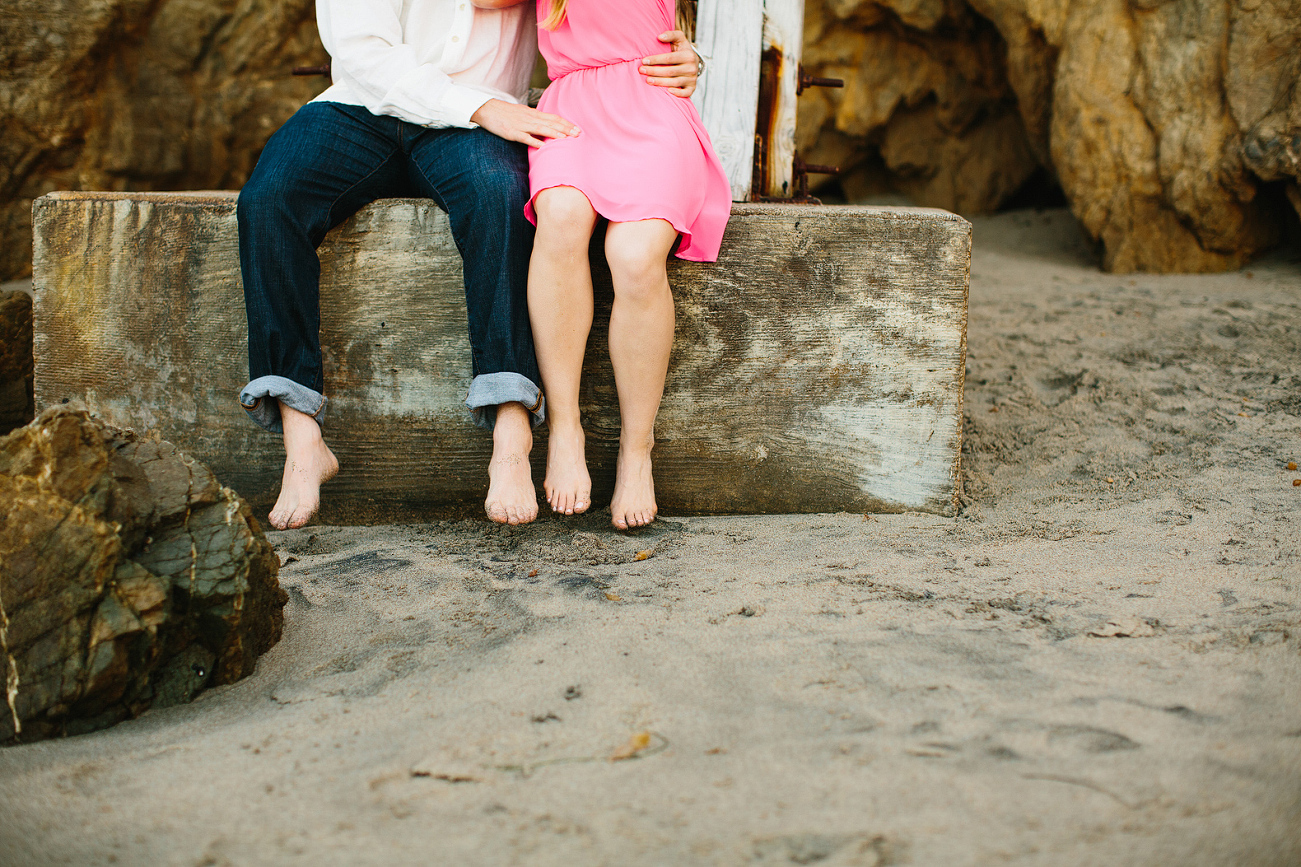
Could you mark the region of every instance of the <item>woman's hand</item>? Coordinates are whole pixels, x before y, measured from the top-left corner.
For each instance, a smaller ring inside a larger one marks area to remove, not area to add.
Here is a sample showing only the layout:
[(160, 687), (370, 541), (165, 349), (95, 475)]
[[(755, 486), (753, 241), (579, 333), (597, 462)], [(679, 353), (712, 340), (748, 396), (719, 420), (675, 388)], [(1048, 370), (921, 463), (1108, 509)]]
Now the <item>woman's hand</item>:
[(561, 117), (539, 111), (529, 107), (491, 98), (472, 115), (471, 120), (484, 129), (506, 140), (520, 142), (532, 147), (540, 147), (546, 139), (577, 136), (582, 132), (578, 127)]
[(659, 41), (671, 45), (673, 50), (669, 53), (644, 58), (639, 71), (653, 85), (667, 88), (671, 93), (682, 98), (690, 98), (695, 91), (701, 66), (701, 60), (682, 31), (674, 30), (659, 35)]

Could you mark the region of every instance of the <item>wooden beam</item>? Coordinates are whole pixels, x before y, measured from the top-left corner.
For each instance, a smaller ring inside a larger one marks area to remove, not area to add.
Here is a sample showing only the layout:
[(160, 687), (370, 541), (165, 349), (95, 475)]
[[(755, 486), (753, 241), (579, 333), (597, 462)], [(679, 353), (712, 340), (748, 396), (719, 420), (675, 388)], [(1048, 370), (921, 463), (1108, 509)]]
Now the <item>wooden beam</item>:
[(768, 136), (767, 172), (768, 188), (761, 193), (771, 197), (786, 198), (795, 195), (793, 177), (799, 68), (802, 59), (804, 0), (764, 0), (763, 50), (765, 59), (774, 65), (775, 85)]
[[(925, 510), (952, 515), (958, 490), (970, 225), (952, 214), (922, 209), (737, 205), (717, 264), (673, 263), (670, 269), (677, 309), (676, 339), (657, 434), (657, 493), (667, 514)], [(38, 199), (34, 207), (36, 390), (38, 408), (78, 399), (120, 426), (157, 431), (208, 465), (223, 482), (264, 508), (278, 485), (283, 459), (280, 442), (248, 421), (235, 398), (246, 379), (246, 329), (238, 262), (234, 194), (55, 193)], [(367, 207), (328, 235), (322, 249), (322, 342), (330, 404), (324, 429), (344, 468), (325, 491), (323, 519), (343, 523), (416, 519), (450, 503), (476, 503), (484, 495), (491, 436), (470, 424), (463, 402), (471, 378), (460, 261), (445, 214), (428, 200), (384, 200)], [(605, 339), (612, 295), (598, 240), (593, 245), (597, 314), (585, 366), (582, 400), (597, 504), (611, 493), (620, 418)], [(535, 451), (535, 479), (541, 480), (546, 443), (541, 429)]]
[(760, 56), (763, 39), (763, 5), (757, 0), (700, 0), (697, 11), (695, 43), (699, 52), (707, 59), (707, 67), (693, 98), (730, 181), (734, 201), (750, 200), (754, 163), (755, 132), (760, 69)]

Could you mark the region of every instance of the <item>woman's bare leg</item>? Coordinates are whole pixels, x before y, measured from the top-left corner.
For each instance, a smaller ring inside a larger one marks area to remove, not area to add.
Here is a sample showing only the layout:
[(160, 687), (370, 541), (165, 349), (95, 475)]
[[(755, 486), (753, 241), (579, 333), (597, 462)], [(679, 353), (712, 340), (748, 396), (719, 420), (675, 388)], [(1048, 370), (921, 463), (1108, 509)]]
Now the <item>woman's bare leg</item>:
[(597, 214), (584, 194), (573, 187), (557, 187), (542, 191), (536, 198), (537, 231), (530, 266), (528, 286), (529, 311), (538, 362), (546, 394), (549, 436), (548, 457), (544, 491), (552, 510), (568, 515), (585, 512), (591, 504), (591, 482), (585, 459), (585, 439), (579, 411), (579, 390), (583, 361), (593, 318), (593, 301), (588, 249)]
[(339, 467), (338, 461), (325, 443), (318, 423), (313, 417), (281, 404), (280, 408), (286, 457), (281, 490), (277, 501), (269, 515), (269, 522), (276, 529), (290, 529), (304, 526), (317, 512), (320, 500), (319, 487), (337, 474)]
[(655, 520), (657, 510), (652, 473), (651, 452), (654, 445), (654, 425), (663, 392), (674, 332), (675, 310), (666, 272), (667, 258), (678, 233), (662, 219), (611, 224), (606, 237), (606, 254), (612, 273), (615, 298), (610, 319), (609, 346), (619, 399), (621, 428), (615, 489), (611, 505), (612, 523), (620, 529), (643, 526)]

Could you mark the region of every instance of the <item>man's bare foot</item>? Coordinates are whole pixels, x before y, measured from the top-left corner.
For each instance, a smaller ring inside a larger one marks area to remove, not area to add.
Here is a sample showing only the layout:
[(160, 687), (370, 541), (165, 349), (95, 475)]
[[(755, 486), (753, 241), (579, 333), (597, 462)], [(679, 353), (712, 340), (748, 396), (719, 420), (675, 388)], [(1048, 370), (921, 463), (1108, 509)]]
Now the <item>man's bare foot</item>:
[(650, 449), (640, 450), (628, 450), (621, 445), (617, 462), (616, 483), (611, 505), (612, 522), (618, 529), (628, 529), (644, 526), (654, 521), (657, 515), (657, 507), (654, 490)]
[(319, 425), (314, 418), (282, 405), (281, 409), (286, 455), (286, 460), (279, 497), (269, 516), (271, 526), (280, 530), (297, 528), (306, 524), (318, 511), (320, 500), (320, 486), (335, 476), (339, 469), (338, 461), (323, 439)]
[(549, 433), (548, 457), (544, 489), (548, 501), (553, 511), (567, 515), (584, 513), (591, 505), (591, 481), (585, 459), (585, 435), (580, 425), (572, 429), (554, 428)]
[(496, 523), (516, 525), (529, 523), (537, 517), (538, 508), (535, 488), (532, 481), (529, 454), (533, 445), (529, 411), (517, 402), (499, 406), (494, 431), (494, 449), (489, 468), (490, 485), (485, 504), (485, 510), (489, 518)]

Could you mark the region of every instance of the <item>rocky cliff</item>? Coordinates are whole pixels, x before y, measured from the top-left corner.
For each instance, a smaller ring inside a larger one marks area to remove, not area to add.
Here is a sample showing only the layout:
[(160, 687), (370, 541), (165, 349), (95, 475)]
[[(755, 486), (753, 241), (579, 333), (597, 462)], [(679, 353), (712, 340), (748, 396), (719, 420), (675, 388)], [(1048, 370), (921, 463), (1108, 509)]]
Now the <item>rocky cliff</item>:
[(32, 297), (23, 291), (0, 292), (0, 436), (31, 421), (34, 414), (33, 347)]
[[(1233, 268), (1278, 242), (1289, 201), (1301, 213), (1301, 0), (807, 0), (806, 63), (812, 73), (845, 78), (844, 91), (813, 90), (801, 99), (800, 145), (813, 163), (835, 162), (850, 169), (843, 182), (851, 199), (887, 189), (965, 214), (993, 210), (1011, 201), (1027, 183), (1058, 184), (1112, 270), (1200, 271)], [(245, 180), (265, 139), (294, 109), (321, 89), (324, 79), (291, 79), (293, 65), (323, 63), (311, 0), (10, 0), (0, 28), (0, 278), (22, 275), (30, 267), (30, 202), (50, 189), (131, 189), (236, 188)]]
[(56, 189), (124, 190), (237, 188), (245, 181), (266, 138), (301, 104), (323, 89), (325, 79), (290, 77), (294, 65), (323, 63), (327, 60), (316, 34), (313, 0), (7, 0), (0, 22), (0, 208), (0, 280), (23, 275), (31, 266), (30, 210), (33, 198)]
[(850, 198), (893, 187), (921, 202), (969, 213), (997, 209), (1035, 175), (1056, 180), (1087, 232), (1102, 245), (1105, 266), (1116, 271), (1212, 271), (1236, 267), (1278, 242), (1289, 205), (1301, 213), (1301, 0), (853, 0), (809, 0), (806, 22), (806, 64), (813, 74), (845, 78), (844, 91), (812, 91), (801, 100), (800, 145), (814, 163), (837, 162), (851, 169), (844, 182)]

